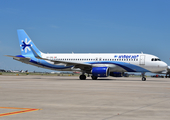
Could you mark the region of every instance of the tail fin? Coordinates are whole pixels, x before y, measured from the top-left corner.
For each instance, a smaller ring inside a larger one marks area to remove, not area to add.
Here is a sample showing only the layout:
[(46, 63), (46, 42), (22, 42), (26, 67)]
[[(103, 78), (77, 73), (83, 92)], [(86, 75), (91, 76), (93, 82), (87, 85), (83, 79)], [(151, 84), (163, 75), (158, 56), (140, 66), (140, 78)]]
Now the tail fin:
[(41, 52), (35, 45), (27, 34), (23, 29), (18, 29), (20, 30), (17, 30), (20, 47), (22, 56), (23, 55), (32, 55), (33, 54), (30, 47), (31, 47), (35, 50), (37, 54), (41, 56)]

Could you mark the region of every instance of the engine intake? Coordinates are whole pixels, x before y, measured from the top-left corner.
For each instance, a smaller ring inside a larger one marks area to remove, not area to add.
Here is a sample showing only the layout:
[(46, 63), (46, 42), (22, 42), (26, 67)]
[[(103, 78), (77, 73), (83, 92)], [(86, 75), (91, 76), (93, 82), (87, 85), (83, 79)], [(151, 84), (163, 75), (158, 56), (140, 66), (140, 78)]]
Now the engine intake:
[(92, 70), (92, 76), (101, 77), (105, 77), (109, 76), (109, 68), (107, 67), (93, 67)]

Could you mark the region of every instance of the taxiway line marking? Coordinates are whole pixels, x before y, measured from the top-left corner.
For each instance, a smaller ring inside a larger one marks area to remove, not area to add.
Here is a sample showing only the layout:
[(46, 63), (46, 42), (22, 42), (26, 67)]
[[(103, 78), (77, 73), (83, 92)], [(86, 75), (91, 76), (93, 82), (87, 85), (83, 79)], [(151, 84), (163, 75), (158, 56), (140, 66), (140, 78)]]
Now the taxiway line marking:
[(5, 109), (19, 109), (21, 110), (17, 111), (5, 113), (0, 114), (0, 117), (12, 115), (24, 113), (29, 112), (41, 110), (41, 109), (27, 108), (22, 108), (8, 107), (0, 107), (0, 108)]

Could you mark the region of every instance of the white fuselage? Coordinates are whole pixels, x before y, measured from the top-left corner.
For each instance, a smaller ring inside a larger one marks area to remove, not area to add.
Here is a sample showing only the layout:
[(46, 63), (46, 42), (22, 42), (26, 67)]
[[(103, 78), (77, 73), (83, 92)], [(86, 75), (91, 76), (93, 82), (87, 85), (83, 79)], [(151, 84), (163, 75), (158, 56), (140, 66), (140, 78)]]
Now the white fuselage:
[[(64, 61), (80, 63), (87, 63), (91, 64), (92, 62), (93, 66), (96, 66), (109, 67), (111, 71), (124, 72), (128, 72), (128, 70), (123, 68), (116, 64), (118, 62), (125, 66), (128, 65), (128, 66), (133, 65), (143, 68), (142, 70), (134, 67), (131, 69), (137, 72), (143, 72), (143, 71), (144, 68), (145, 69), (150, 72), (159, 72), (165, 70), (167, 66), (167, 64), (162, 61), (157, 57), (153, 55), (147, 54), (137, 54), (133, 53), (129, 54), (123, 53), (118, 53), (114, 54), (110, 53), (103, 54), (105, 53), (100, 54), (88, 53), (90, 54), (83, 53), (85, 54), (77, 54), (71, 53), (73, 54), (42, 54), (42, 58), (45, 58), (51, 60)], [(72, 68), (68, 68), (64, 70), (75, 70)], [(58, 63), (60, 64), (55, 64), (58, 65), (66, 65), (62, 63)], [(47, 61), (48, 63), (53, 64), (55, 63), (48, 61)], [(59, 70), (63, 70), (65, 69), (61, 69)]]

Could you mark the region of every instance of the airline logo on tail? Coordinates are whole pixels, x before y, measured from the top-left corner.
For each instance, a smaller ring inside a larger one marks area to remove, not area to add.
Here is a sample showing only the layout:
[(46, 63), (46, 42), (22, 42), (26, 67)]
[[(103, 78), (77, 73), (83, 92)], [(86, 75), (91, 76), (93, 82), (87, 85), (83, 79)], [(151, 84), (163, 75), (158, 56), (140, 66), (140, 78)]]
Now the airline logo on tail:
[(24, 40), (22, 40), (22, 44), (20, 46), (22, 47), (22, 51), (26, 50), (25, 51), (26, 54), (28, 49), (30, 51), (31, 51), (30, 46), (33, 46), (29, 43), (31, 43), (31, 41), (30, 39), (27, 43), (27, 38), (25, 38), (25, 43)]

